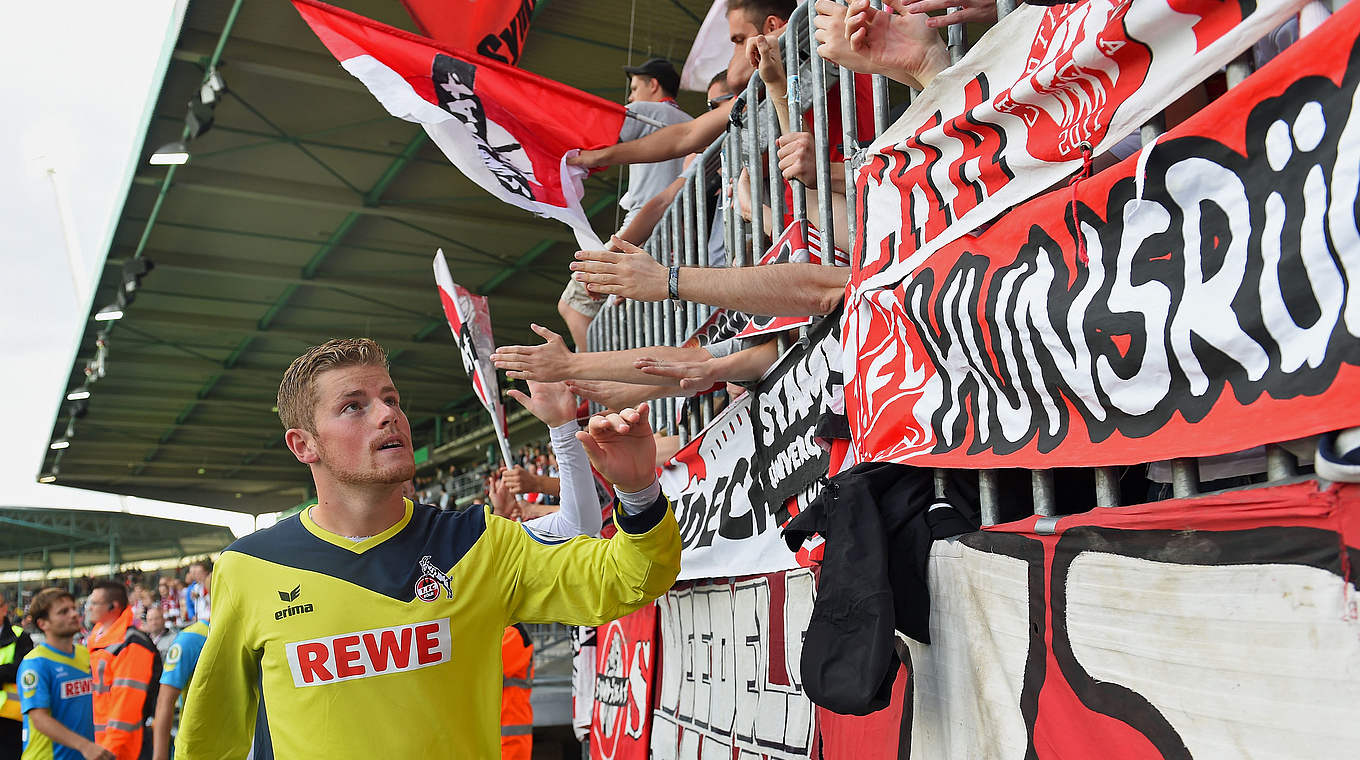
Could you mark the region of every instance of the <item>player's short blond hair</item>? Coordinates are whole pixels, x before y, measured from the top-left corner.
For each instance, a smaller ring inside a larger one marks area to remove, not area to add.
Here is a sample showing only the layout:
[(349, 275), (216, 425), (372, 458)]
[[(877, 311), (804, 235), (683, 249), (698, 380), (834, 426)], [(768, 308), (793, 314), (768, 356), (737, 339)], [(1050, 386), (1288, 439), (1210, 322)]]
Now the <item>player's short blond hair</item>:
[(310, 348), (291, 363), (285, 372), (279, 387), (276, 404), (279, 416), (285, 429), (302, 429), (315, 433), (314, 413), (317, 402), (316, 379), (321, 373), (334, 369), (353, 366), (379, 366), (387, 370), (388, 359), (385, 351), (378, 343), (368, 338), (346, 338), (332, 340)]

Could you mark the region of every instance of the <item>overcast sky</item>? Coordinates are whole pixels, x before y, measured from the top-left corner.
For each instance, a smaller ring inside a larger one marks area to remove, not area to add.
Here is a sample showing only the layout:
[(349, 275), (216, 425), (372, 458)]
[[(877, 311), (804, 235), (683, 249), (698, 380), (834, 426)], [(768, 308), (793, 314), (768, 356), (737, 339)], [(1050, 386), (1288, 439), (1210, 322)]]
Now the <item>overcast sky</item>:
[(51, 428), (90, 308), (90, 292), (96, 283), (135, 167), (141, 160), (141, 140), (188, 0), (73, 0), (69, 2), (7, 3), (0, 29), (0, 89), (5, 114), (0, 120), (0, 252), (5, 268), (0, 280), (0, 399), (4, 400), (5, 435), (0, 440), (0, 506), (118, 510), (229, 525), (239, 534), (254, 524), (250, 516), (35, 483)]

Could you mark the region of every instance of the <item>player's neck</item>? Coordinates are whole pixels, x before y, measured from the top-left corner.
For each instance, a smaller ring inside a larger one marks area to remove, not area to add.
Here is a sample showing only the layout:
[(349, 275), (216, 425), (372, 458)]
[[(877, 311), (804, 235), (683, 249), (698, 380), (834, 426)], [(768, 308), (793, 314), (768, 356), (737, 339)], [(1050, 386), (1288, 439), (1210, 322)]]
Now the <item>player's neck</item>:
[(342, 536), (372, 536), (381, 533), (394, 525), (405, 516), (405, 504), (401, 492), (401, 484), (357, 484), (331, 483), (324, 486), (318, 482), (318, 504), (311, 509), (310, 516), (317, 526), (331, 533)]
[(56, 636), (52, 634), (44, 634), (44, 642), (50, 647), (64, 653), (70, 653), (74, 651), (74, 634), (63, 636)]

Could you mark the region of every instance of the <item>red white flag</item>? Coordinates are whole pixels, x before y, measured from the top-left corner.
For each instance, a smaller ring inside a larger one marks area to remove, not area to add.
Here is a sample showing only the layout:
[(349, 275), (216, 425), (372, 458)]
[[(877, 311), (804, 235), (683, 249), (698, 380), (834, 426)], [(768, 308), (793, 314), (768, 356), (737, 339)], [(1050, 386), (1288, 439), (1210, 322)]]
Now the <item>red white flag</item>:
[(582, 248), (602, 248), (581, 207), (585, 170), (565, 165), (565, 159), (580, 150), (615, 144), (626, 113), (623, 106), (496, 61), (462, 52), (314, 0), (292, 0), (297, 10), (343, 67), (362, 82), (392, 115), (421, 124), (451, 162), (473, 181), (503, 202), (571, 225)]
[(534, 10), (535, 0), (519, 0), (515, 2), (500, 0), (401, 0), (423, 35), (438, 42), (460, 50), (476, 51), (479, 55), (513, 65), (518, 61)]
[(474, 294), (453, 282), (442, 251), (438, 250), (434, 262), (434, 273), (443, 310), (459, 348), (464, 367), (471, 381), (476, 395), (491, 416), (506, 466), (511, 466), (512, 462), (506, 429), (505, 411), (501, 403), (495, 369), (490, 360), (494, 345), (487, 298)]

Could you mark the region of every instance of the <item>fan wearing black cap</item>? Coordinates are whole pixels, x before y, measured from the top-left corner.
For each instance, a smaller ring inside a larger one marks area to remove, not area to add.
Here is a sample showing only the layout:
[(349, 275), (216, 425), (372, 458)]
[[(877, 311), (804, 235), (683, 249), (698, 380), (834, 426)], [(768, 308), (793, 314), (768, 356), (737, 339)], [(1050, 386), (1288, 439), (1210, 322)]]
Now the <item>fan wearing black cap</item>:
[[(675, 99), (679, 89), (680, 76), (671, 62), (662, 58), (653, 58), (637, 66), (623, 67), (629, 78), (628, 111), (641, 118), (625, 118), (619, 137), (619, 143), (635, 140), (666, 126), (691, 121), (691, 117), (680, 109)], [(619, 228), (625, 227), (641, 207), (649, 200), (666, 189), (684, 170), (683, 156), (652, 163), (631, 164), (628, 169), (628, 189), (618, 201), (626, 215)], [(584, 350), (586, 329), (603, 302), (591, 298), (580, 283), (570, 280), (558, 304), (559, 312), (567, 323), (577, 350)]]

